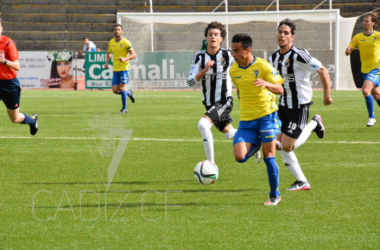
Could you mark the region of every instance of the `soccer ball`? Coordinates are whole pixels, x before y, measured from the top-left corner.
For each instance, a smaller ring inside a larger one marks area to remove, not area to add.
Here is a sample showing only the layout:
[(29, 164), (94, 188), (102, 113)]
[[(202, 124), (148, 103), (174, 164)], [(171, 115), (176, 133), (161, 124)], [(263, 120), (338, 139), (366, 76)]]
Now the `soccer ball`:
[(207, 185), (212, 184), (217, 180), (219, 173), (218, 166), (217, 168), (216, 164), (206, 160), (206, 161), (199, 162), (196, 166), (194, 170), (194, 176), (197, 181), (202, 184)]

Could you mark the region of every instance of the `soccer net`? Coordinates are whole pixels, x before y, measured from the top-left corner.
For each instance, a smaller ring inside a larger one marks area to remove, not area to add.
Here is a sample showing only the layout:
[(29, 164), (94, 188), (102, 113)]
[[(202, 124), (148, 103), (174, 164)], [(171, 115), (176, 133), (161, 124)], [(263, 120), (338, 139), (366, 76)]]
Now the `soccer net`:
[[(307, 49), (313, 57), (317, 58), (329, 70), (333, 90), (345, 90), (356, 89), (352, 75), (349, 57), (345, 57), (345, 49), (350, 41), (357, 18), (342, 18), (338, 8), (333, 10), (293, 11), (269, 12), (255, 12), (177, 13), (118, 13), (118, 22), (124, 26), (124, 36), (129, 39), (138, 55), (138, 59), (131, 63), (131, 76), (130, 83), (134, 88), (165, 89), (181, 89), (188, 88), (186, 81), (190, 68), (193, 53), (201, 49), (206, 25), (214, 20), (226, 25), (227, 35), (221, 46), (228, 49), (231, 45), (231, 40), (234, 34), (243, 32), (249, 34), (253, 40), (253, 55), (266, 59), (278, 49), (277, 40), (277, 27), (279, 22), (286, 18), (294, 20), (296, 24), (296, 31), (293, 45), (299, 48)], [(318, 74), (312, 74), (311, 79), (313, 88), (318, 89), (322, 87)]]

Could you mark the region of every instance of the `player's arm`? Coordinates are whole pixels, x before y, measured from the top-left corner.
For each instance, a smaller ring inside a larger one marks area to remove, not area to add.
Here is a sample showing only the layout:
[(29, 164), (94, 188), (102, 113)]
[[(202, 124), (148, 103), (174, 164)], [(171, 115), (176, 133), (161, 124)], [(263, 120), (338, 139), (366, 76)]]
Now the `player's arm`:
[(201, 63), (200, 59), (196, 53), (193, 58), (189, 75), (187, 80), (187, 84), (191, 87), (196, 87), (200, 80), (201, 79), (197, 80), (196, 77), (200, 72), (200, 63)]
[(325, 67), (322, 66), (317, 72), (319, 74), (323, 87), (324, 97), (323, 101), (324, 105), (328, 105), (332, 104), (333, 101), (330, 96), (331, 85), (330, 81), (330, 77), (328, 71)]
[(3, 51), (0, 51), (0, 62), (13, 69), (17, 71), (19, 71), (20, 67), (19, 59), (18, 61), (17, 59), (13, 61), (9, 60), (7, 60), (5, 59), (5, 55)]
[(107, 70), (109, 62), (112, 56), (112, 54), (111, 56), (112, 52), (108, 52), (106, 56), (106, 60), (105, 67)]
[(133, 49), (132, 48), (129, 52), (129, 56), (124, 58), (120, 57), (119, 58), (120, 61), (123, 62), (131, 60), (136, 58), (137, 56), (137, 55)]
[(354, 39), (352, 39), (345, 51), (345, 55), (348, 56), (352, 53), (353, 50), (357, 47), (356, 42), (355, 36)]
[(275, 94), (283, 94), (284, 89), (283, 88), (281, 82), (271, 83), (266, 81), (262, 79), (258, 79), (254, 81), (254, 83), (256, 86), (260, 86), (262, 90), (263, 89), (266, 88), (270, 91)]

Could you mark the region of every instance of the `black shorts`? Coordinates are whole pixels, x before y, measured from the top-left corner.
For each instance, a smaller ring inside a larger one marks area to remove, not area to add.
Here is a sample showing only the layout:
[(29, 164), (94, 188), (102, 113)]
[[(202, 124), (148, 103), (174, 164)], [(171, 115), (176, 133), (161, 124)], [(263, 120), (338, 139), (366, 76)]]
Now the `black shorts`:
[(0, 101), (2, 100), (7, 108), (11, 110), (15, 110), (15, 109), (19, 108), (20, 101), (21, 89), (17, 84), (19, 84), (18, 80), (16, 77), (15, 79), (9, 80), (0, 80)]
[(205, 115), (209, 117), (217, 129), (222, 132), (227, 125), (233, 122), (233, 118), (229, 115), (233, 108), (233, 99), (231, 95), (230, 97), (228, 97), (226, 102), (216, 102), (214, 105), (210, 106), (205, 106), (207, 111)]
[(309, 115), (309, 106), (313, 103), (309, 103), (311, 104), (300, 105), (301, 109), (292, 109), (284, 108), (286, 107), (280, 105), (279, 108), (278, 112), (278, 116), (282, 123), (281, 132), (290, 137), (297, 140), (305, 127), (308, 121)]

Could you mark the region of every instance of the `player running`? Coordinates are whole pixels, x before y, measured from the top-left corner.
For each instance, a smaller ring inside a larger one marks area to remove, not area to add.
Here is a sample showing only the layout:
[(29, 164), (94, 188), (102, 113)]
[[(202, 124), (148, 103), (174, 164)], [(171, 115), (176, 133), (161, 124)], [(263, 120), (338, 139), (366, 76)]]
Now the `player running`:
[(37, 115), (33, 114), (31, 117), (23, 113), (19, 113), (21, 90), (19, 81), (17, 77), (17, 72), (20, 68), (19, 57), (15, 42), (9, 38), (2, 35), (3, 28), (0, 18), (0, 100), (2, 100), (7, 108), (7, 112), (10, 119), (12, 123), (16, 123), (27, 124), (30, 126), (30, 131), (31, 135), (35, 135), (38, 130)]
[(313, 91), (311, 86), (310, 77), (311, 73), (318, 73), (320, 77), (323, 87), (324, 95), (323, 101), (325, 105), (330, 105), (333, 101), (330, 97), (330, 79), (327, 69), (316, 59), (310, 56), (307, 50), (294, 47), (292, 43), (295, 34), (296, 26), (291, 20), (286, 19), (279, 23), (278, 29), (277, 40), (280, 49), (269, 57), (269, 61), (278, 71), (284, 80), (283, 88), (285, 92), (280, 96), (278, 116), (282, 123), (281, 133), (277, 136), (278, 146), (284, 163), (296, 180), (287, 191), (310, 190), (310, 185), (302, 171), (297, 158), (293, 151), (304, 143), (308, 138), (313, 130), (321, 140), (324, 137), (325, 131), (320, 115), (315, 115), (310, 122), (306, 124), (309, 117), (309, 106), (313, 105), (312, 98)]
[(113, 54), (113, 70), (112, 91), (116, 94), (121, 95), (122, 103), (122, 108), (119, 114), (127, 114), (127, 95), (131, 100), (133, 104), (135, 101), (132, 90), (127, 91), (125, 85), (129, 83), (130, 73), (130, 66), (128, 61), (138, 57), (132, 47), (132, 45), (129, 40), (128, 40), (122, 36), (123, 32), (122, 26), (119, 24), (114, 25), (114, 26), (114, 32), (115, 38), (111, 39), (109, 43), (107, 57), (105, 65), (105, 68), (108, 68), (108, 63), (111, 58), (111, 54)]
[[(189, 76), (187, 81), (189, 86), (194, 86), (201, 83), (202, 93), (202, 101), (207, 111), (203, 117), (198, 121), (198, 128), (202, 136), (207, 160), (215, 163), (214, 156), (213, 136), (211, 130), (213, 125), (224, 134), (225, 138), (233, 140), (236, 131), (231, 124), (233, 120), (230, 114), (233, 108), (232, 85), (231, 79), (228, 73), (232, 65), (235, 61), (231, 55), (231, 51), (221, 48), (221, 44), (226, 35), (225, 26), (218, 22), (211, 22), (205, 29), (205, 36), (207, 43), (207, 49), (196, 52), (194, 55)], [(256, 154), (257, 161), (260, 161), (260, 155)]]
[(277, 106), (275, 102), (275, 94), (282, 94), (283, 90), (282, 86), (283, 80), (277, 71), (266, 61), (251, 54), (252, 46), (252, 40), (249, 35), (243, 33), (235, 35), (232, 39), (232, 55), (236, 62), (230, 69), (230, 76), (236, 87), (239, 100), (240, 100), (240, 120), (239, 127), (235, 135), (233, 145), (234, 154), (236, 161), (242, 163), (246, 161), (256, 152), (260, 149), (261, 143), (270, 186), (270, 195), (268, 201), (263, 204), (270, 206), (279, 204), (281, 200), (279, 189), (279, 169), (275, 159), (276, 143), (276, 135), (280, 132), (281, 122), (277, 116)]
[(380, 89), (379, 91), (380, 81), (379, 79), (380, 71), (379, 69), (380, 65), (379, 59), (380, 55), (380, 32), (374, 31), (374, 27), (378, 22), (378, 18), (377, 13), (370, 13), (364, 16), (363, 25), (364, 32), (358, 34), (354, 36), (347, 48), (345, 52), (346, 56), (350, 55), (355, 48), (358, 48), (360, 52), (361, 70), (364, 80), (362, 88), (362, 92), (364, 96), (369, 116), (367, 127), (372, 127), (376, 122), (374, 112), (374, 104), (373, 97), (377, 102), (380, 107)]

